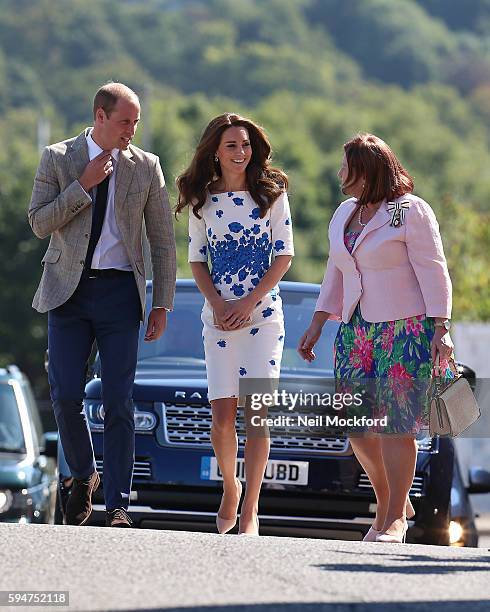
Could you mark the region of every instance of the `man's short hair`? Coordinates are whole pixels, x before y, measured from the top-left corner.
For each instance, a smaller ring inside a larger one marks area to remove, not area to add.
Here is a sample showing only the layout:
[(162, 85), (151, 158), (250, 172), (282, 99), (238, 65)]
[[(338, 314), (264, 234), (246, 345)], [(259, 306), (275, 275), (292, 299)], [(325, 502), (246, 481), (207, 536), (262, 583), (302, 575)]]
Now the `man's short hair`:
[(96, 113), (98, 108), (102, 108), (107, 116), (109, 117), (116, 105), (119, 99), (124, 99), (134, 103), (139, 104), (139, 96), (131, 89), (122, 83), (118, 83), (110, 82), (99, 88), (95, 95), (93, 105), (93, 114), (95, 119)]

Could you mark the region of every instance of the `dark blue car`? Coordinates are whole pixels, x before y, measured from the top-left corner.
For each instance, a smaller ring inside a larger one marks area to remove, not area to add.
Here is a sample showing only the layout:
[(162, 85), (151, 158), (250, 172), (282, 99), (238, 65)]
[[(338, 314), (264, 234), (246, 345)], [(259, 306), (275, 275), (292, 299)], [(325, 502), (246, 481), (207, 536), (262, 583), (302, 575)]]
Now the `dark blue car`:
[(28, 379), (16, 366), (8, 366), (0, 369), (0, 522), (7, 522), (24, 524), (31, 523), (51, 523), (54, 517), (57, 485), (56, 466), (56, 434), (44, 434), (37, 406)]
[[(141, 330), (134, 394), (136, 435), (136, 451), (130, 513), (139, 527), (215, 531), (215, 515), (221, 499), (220, 477), (210, 441), (211, 410), (207, 397), (207, 386), (200, 316), (203, 300), (193, 280), (179, 280), (177, 286), (175, 307), (168, 317), (168, 329), (158, 342), (144, 343)], [(261, 534), (360, 539), (371, 524), (375, 513), (375, 496), (366, 475), (354, 456), (347, 438), (306, 429), (280, 429), (271, 434), (271, 452), (259, 507)], [(468, 493), (490, 491), (490, 474), (474, 470), (470, 473), (470, 489), (465, 489), (451, 439), (420, 439), (416, 473), (410, 494), (416, 513), (408, 534), (409, 541), (435, 544), (476, 545), (477, 541), (473, 512)], [(314, 284), (282, 282), (280, 288), (284, 310), (286, 331), (281, 378), (308, 381), (331, 378), (333, 365), (332, 347), (338, 324), (327, 321), (321, 340), (315, 349), (318, 358), (310, 365), (300, 358), (296, 350), (298, 340), (308, 325), (318, 296), (319, 286)], [(90, 423), (98, 469), (103, 473), (103, 406), (101, 400), (101, 387), (96, 360), (93, 377), (86, 386), (86, 412)], [(103, 524), (105, 518), (102, 493), (98, 490), (91, 524)], [(243, 479), (243, 455), (244, 433), (243, 421), (239, 418), (238, 427), (240, 457), (237, 468), (239, 477)], [(474, 373), (465, 367), (465, 376), (474, 377)], [(148, 283), (148, 308), (152, 286)]]

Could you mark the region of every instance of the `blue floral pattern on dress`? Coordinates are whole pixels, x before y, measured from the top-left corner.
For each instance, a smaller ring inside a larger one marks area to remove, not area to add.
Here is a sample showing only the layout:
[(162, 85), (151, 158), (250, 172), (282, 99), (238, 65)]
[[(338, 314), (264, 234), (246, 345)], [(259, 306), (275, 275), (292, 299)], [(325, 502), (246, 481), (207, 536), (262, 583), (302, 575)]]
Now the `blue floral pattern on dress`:
[(247, 191), (241, 192), (230, 192), (209, 196), (201, 211), (201, 218), (196, 218), (190, 210), (189, 219), (189, 234), (192, 238), (192, 244), (189, 244), (189, 261), (210, 261), (211, 277), (215, 287), (225, 299), (242, 297), (254, 290), (269, 268), (274, 253), (294, 254), (291, 227), (285, 227), (285, 220), (290, 218), (289, 206), (286, 194), (281, 195), (262, 219), (260, 215), (260, 208)]
[(228, 225), (228, 227), (232, 233), (238, 233), (244, 229), (244, 227), (241, 223), (237, 222), (233, 222)]
[(245, 293), (245, 291), (242, 284), (234, 284), (231, 288), (235, 296), (240, 297), (244, 295)]
[[(286, 222), (291, 216), (287, 195), (284, 191), (262, 218), (260, 207), (246, 190), (208, 195), (200, 216), (189, 214), (189, 234), (193, 240), (188, 246), (190, 262), (202, 262), (210, 265), (210, 273), (216, 292), (226, 300), (241, 299), (254, 291), (270, 268), (273, 257), (277, 255), (294, 255), (291, 224)], [(284, 344), (284, 323), (278, 287), (274, 287), (263, 297), (254, 299), (255, 306), (248, 321), (237, 330), (220, 330), (215, 325), (212, 306), (205, 300), (202, 314), (204, 343), (208, 384), (208, 396), (210, 400), (226, 397), (238, 397), (240, 393), (240, 382), (254, 378), (279, 378), (282, 353)]]

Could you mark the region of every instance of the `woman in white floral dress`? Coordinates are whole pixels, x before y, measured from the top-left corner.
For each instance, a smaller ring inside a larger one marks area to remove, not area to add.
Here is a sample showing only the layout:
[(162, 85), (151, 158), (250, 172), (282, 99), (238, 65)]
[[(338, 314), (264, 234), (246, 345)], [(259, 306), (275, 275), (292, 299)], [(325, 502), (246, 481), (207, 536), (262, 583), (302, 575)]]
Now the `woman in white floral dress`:
[[(235, 423), (241, 378), (278, 379), (284, 340), (284, 325), (281, 301), (277, 284), (288, 269), (294, 254), (290, 210), (286, 191), (288, 179), (283, 172), (270, 166), (270, 145), (262, 129), (249, 120), (234, 114), (227, 113), (212, 120), (205, 130), (190, 166), (178, 179), (179, 197), (177, 212), (189, 207), (189, 259), (195, 280), (205, 299), (202, 315), (209, 397), (213, 416), (211, 440), (223, 478), (223, 499), (216, 518), (219, 533), (226, 533), (235, 526), (242, 485), (236, 478), (236, 462), (238, 447)], [(239, 534), (258, 535), (258, 499), (269, 452), (269, 438), (264, 435), (247, 436), (245, 448), (246, 490), (240, 514)], [(211, 262), (211, 272), (208, 266), (208, 257)]]

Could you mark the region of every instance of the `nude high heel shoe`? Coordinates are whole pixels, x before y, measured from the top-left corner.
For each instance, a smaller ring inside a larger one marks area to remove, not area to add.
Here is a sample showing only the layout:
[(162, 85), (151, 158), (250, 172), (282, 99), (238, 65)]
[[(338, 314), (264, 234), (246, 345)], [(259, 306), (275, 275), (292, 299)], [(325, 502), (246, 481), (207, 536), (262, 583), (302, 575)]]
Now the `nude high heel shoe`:
[(395, 535), (383, 532), (376, 536), (376, 542), (393, 543), (405, 543), (406, 539), (406, 536), (408, 528), (408, 524), (405, 519), (403, 529), (401, 535)]
[(375, 542), (377, 541), (377, 537), (381, 532), (381, 530), (377, 530), (373, 527), (371, 526), (368, 531), (364, 537), (362, 541), (367, 542)]
[(226, 519), (219, 516), (219, 510), (216, 518), (216, 524), (218, 532), (223, 535), (229, 532), (236, 524), (238, 516), (237, 514), (241, 496), (242, 494), (242, 484), (237, 478), (237, 482), (239, 493), (239, 501), (237, 505), (237, 509), (234, 518), (230, 519)]
[(259, 519), (257, 515), (255, 515), (254, 521), (256, 524), (256, 532), (251, 533), (247, 532), (242, 532), (240, 530), (238, 535), (245, 536), (252, 536), (254, 537), (259, 536)]
[[(372, 525), (364, 537), (362, 541), (373, 542), (377, 541), (377, 535), (381, 534), (381, 530), (377, 530)], [(407, 496), (406, 509), (406, 518), (409, 519), (413, 518), (415, 515), (415, 511), (408, 497)]]

